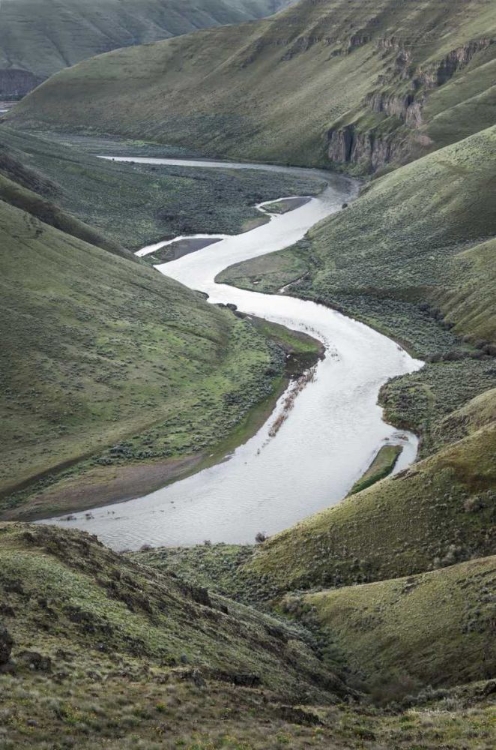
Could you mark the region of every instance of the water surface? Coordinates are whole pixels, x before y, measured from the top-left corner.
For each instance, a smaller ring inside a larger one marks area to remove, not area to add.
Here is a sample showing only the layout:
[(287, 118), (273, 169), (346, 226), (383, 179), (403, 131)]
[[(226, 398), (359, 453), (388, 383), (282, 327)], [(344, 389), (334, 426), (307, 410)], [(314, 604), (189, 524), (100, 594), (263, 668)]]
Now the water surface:
[[(162, 273), (208, 295), (211, 303), (235, 303), (240, 310), (309, 333), (326, 344), (326, 358), (317, 365), (315, 378), (296, 399), (294, 407), (274, 439), (269, 437), (270, 428), (281, 408), (283, 395), (270, 419), (261, 430), (226, 461), (141, 498), (93, 510), (90, 514), (80, 513), (72, 523), (58, 518), (47, 522), (85, 529), (115, 549), (136, 549), (143, 545), (193, 545), (204, 541), (238, 543), (253, 542), (257, 532), (273, 534), (318, 511), (339, 502), (366, 469), (380, 448), (388, 442), (404, 445), (395, 472), (405, 468), (416, 457), (417, 441), (414, 435), (396, 430), (382, 420), (382, 410), (377, 404), (378, 390), (389, 378), (413, 371), (423, 366), (391, 340), (367, 326), (316, 303), (279, 295), (265, 295), (214, 283), (217, 274), (234, 263), (279, 250), (301, 239), (312, 226), (337, 210), (356, 193), (356, 184), (346, 178), (327, 174), (331, 185), (319, 196), (291, 212), (273, 217), (270, 223), (238, 236), (217, 235), (223, 240), (177, 260), (157, 267)], [(221, 167), (283, 169), (258, 165), (128, 157), (119, 161), (171, 164), (201, 168)]]

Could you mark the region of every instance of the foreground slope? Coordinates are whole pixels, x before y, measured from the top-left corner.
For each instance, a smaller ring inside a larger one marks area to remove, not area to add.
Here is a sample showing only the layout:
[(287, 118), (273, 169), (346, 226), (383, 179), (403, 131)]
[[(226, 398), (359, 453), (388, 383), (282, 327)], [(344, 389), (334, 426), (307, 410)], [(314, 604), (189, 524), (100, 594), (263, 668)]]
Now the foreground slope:
[[(171, 743), (200, 732), (216, 735), (216, 725), (222, 715), (220, 734), (229, 734), (251, 726), (249, 718), (239, 719), (240, 712), (263, 714), (274, 736), (283, 724), (298, 737), (298, 727), (291, 728), (291, 704), (333, 703), (351, 693), (337, 676), (325, 669), (309, 647), (304, 631), (208, 593), (205, 589), (183, 583), (177, 578), (135, 564), (108, 550), (88, 535), (14, 524), (0, 526), (1, 569), (0, 682), (2, 686), (2, 742), (13, 742), (15, 747), (68, 747), (115, 747), (111, 741), (127, 743), (115, 746), (131, 747), (134, 731), (151, 741)], [(60, 744), (53, 745), (53, 731), (60, 733)], [(284, 705), (289, 721), (285, 722)]]
[(0, 98), (16, 98), (25, 94), (55, 72), (95, 55), (117, 48), (153, 42), (208, 27), (241, 22), (268, 15), (288, 4), (285, 0), (150, 0), (145, 2), (106, 0), (102, 2), (69, 0), (54, 3), (49, 0), (6, 0), (0, 6)]
[(403, 162), (422, 152), (454, 142), (494, 123), (494, 81), (496, 17), (496, 0), (455, 0), (446, 4), (435, 0), (379, 0), (371, 4), (362, 0), (304, 0), (275, 17), (252, 24), (208, 30), (160, 43), (117, 51), (83, 63), (52, 78), (18, 106), (9, 116), (16, 123), (116, 133), (195, 147), (211, 155), (236, 155), (244, 158), (309, 165), (333, 162), (361, 171), (374, 170), (390, 162)]
[(334, 748), (338, 750), (390, 748), (410, 750), (413, 744), (432, 750), (449, 747), (460, 750), (475, 742), (480, 750), (489, 750), (495, 745), (493, 682), (484, 682), (435, 697), (410, 709), (383, 712), (362, 702), (360, 695), (345, 685), (328, 659), (320, 659), (311, 645), (317, 641), (308, 631), (183, 582), (177, 577), (140, 565), (110, 551), (86, 534), (20, 524), (0, 526), (0, 687), (2, 691), (2, 744), (7, 748), (68, 748), (119, 750), (144, 749), (235, 750), (276, 750), (280, 748)]

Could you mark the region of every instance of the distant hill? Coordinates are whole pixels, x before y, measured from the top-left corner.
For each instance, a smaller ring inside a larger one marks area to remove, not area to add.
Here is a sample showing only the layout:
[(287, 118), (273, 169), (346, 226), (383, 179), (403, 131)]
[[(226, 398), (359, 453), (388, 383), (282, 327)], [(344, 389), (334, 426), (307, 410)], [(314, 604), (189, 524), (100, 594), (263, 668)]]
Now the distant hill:
[(157, 44), (120, 50), (88, 61), (59, 74), (21, 103), (10, 115), (17, 123), (76, 129), (87, 129), (194, 147), (206, 154), (308, 165), (332, 164), (363, 173), (380, 169), (391, 163), (402, 163), (495, 124), (496, 0), (455, 0), (441, 3), (437, 0), (378, 0), (369, 3), (362, 0), (304, 0), (277, 15), (248, 25), (211, 29)]
[(95, 55), (121, 47), (153, 42), (208, 27), (242, 22), (270, 15), (291, 2), (291, 0), (123, 0), (29, 0), (3, 0), (0, 4), (0, 98), (17, 98), (24, 95), (55, 72)]

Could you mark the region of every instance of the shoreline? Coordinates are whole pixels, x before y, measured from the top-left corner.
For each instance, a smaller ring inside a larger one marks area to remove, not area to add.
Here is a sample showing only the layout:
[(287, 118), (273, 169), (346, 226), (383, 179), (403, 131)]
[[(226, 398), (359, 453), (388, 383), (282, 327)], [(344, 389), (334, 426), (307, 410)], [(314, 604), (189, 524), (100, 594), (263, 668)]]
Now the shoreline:
[[(249, 318), (254, 326), (268, 325), (274, 329), (270, 337), (287, 355), (282, 373), (275, 379), (272, 393), (253, 407), (240, 423), (209, 453), (201, 452), (182, 457), (153, 462), (132, 463), (116, 466), (92, 468), (80, 475), (61, 476), (55, 479), (53, 493), (49, 487), (37, 503), (37, 494), (17, 507), (4, 511), (0, 516), (0, 522), (35, 522), (77, 513), (87, 512), (106, 505), (116, 505), (137, 499), (229, 459), (231, 454), (255, 435), (271, 416), (281, 396), (288, 390), (295, 379), (315, 365), (323, 358), (325, 349), (322, 343), (307, 335), (237, 312), (238, 317)], [(290, 333), (294, 340), (313, 342), (315, 348), (314, 353), (299, 353), (286, 344), (277, 334), (278, 328)], [(9, 490), (9, 495), (28, 490), (31, 482), (35, 485), (41, 478), (36, 476), (17, 489)], [(78, 464), (90, 458), (92, 454), (70, 462), (71, 467), (77, 468)], [(51, 470), (46, 470), (44, 477), (50, 476)]]
[[(37, 503), (36, 495), (18, 509), (13, 509), (3, 514), (3, 520), (48, 520), (57, 518), (70, 523), (72, 513), (85, 513), (90, 521), (92, 509), (121, 504), (150, 494), (169, 485), (229, 459), (231, 453), (257, 433), (274, 411), (275, 405), (292, 381), (306, 373), (323, 357), (325, 349), (323, 344), (312, 339), (315, 347), (312, 354), (305, 349), (304, 367), (300, 366), (288, 372), (288, 364), (296, 359), (287, 356), (285, 372), (276, 379), (272, 393), (262, 402), (254, 406), (248, 415), (207, 456), (205, 451), (178, 458), (138, 464), (116, 465), (109, 467), (90, 468), (80, 476), (77, 469), (73, 474), (55, 481), (53, 492), (50, 486)], [(257, 205), (257, 209), (270, 220), (275, 215), (288, 212), (300, 207), (312, 200), (309, 196), (292, 196)], [(219, 237), (205, 236), (175, 238), (163, 244), (170, 246), (183, 242), (184, 246), (178, 258), (219, 241)], [(261, 318), (251, 320), (256, 326), (276, 326), (267, 320)], [(295, 332), (279, 326), (286, 334), (295, 337)], [(280, 206), (281, 210), (273, 211), (274, 206)], [(304, 334), (299, 334), (302, 338), (311, 339)]]

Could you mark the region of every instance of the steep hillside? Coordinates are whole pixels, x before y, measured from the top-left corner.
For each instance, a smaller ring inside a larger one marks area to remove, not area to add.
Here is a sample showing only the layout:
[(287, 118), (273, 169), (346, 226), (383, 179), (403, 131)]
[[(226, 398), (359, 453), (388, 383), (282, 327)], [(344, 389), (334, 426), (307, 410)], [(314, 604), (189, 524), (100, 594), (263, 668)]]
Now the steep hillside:
[(153, 42), (208, 27), (242, 22), (271, 14), (288, 4), (291, 0), (148, 0), (140, 2), (136, 0), (106, 0), (99, 2), (92, 0), (82, 3), (75, 0), (35, 0), (3, 0), (0, 9), (0, 98), (17, 98), (24, 95), (55, 72), (95, 55), (122, 47)]
[[(302, 630), (213, 595), (200, 587), (183, 584), (179, 579), (130, 562), (103, 547), (88, 535), (20, 525), (1, 525), (0, 565), (1, 616), (8, 635), (0, 625), (0, 681), (2, 688), (2, 743), (6, 734), (17, 748), (50, 741), (54, 730), (61, 733), (59, 748), (75, 742), (77, 747), (119, 747), (108, 742), (126, 741), (136, 731), (151, 741), (178, 739), (182, 733), (216, 733), (215, 724), (223, 714), (221, 734), (241, 731), (252, 722), (239, 717), (240, 712), (261, 712), (275, 736), (283, 725), (288, 731), (307, 734), (303, 728), (291, 727), (291, 704), (333, 703), (350, 693), (339, 678), (323, 667), (308, 645), (309, 638)], [(309, 706), (308, 724), (314, 723)]]
[[(28, 212), (17, 206), (34, 195), (6, 179), (0, 183), (0, 226), (1, 350), (0, 354), (1, 414), (0, 507), (2, 515), (11, 518), (19, 512), (43, 514), (72, 507), (87, 507), (161, 486), (182, 471), (190, 470), (237, 428), (239, 440), (264, 417), (270, 398), (283, 384), (285, 353), (248, 322), (205, 302), (201, 296), (132, 259), (120, 257), (51, 226), (34, 210)], [(60, 490), (52, 488), (49, 502), (41, 490), (53, 484), (55, 472), (63, 469), (68, 471)], [(71, 221), (62, 211), (56, 216)]]
[(288, 596), (284, 603), (284, 609), (324, 628), (329, 651), (338, 652), (351, 665), (352, 683), (368, 687), (377, 699), (398, 700), (427, 686), (435, 688), (461, 684), (493, 677), (496, 669), (496, 645), (492, 634), (495, 610), (493, 594), (496, 577), (496, 558), (490, 557), (460, 564), (430, 573), (302, 596)]
[(440, 307), (454, 332), (478, 340), (495, 341), (496, 310), (493, 291), (496, 271), (493, 238), (496, 233), (496, 217), (493, 210), (496, 160), (496, 126), (399, 169), (368, 184), (359, 198), (345, 210), (314, 227), (299, 246), (232, 267), (221, 274), (219, 280), (250, 288), (256, 279), (258, 290), (273, 291), (289, 283), (294, 294), (318, 298), (351, 314), (368, 320), (405, 342), (423, 356), (438, 354), (455, 346), (454, 338), (442, 330), (426, 306)]
[[(70, 213), (93, 228), (93, 236), (104, 235), (112, 243), (134, 250), (156, 241), (190, 233), (240, 233), (262, 218), (254, 206), (258, 203), (285, 195), (318, 193), (324, 184), (321, 180), (284, 174), (245, 170), (195, 170), (189, 168), (115, 163), (95, 158), (94, 153), (151, 154), (167, 156), (170, 150), (165, 150), (165, 154), (142, 143), (116, 143), (101, 139), (78, 139), (74, 142), (54, 142), (0, 126), (0, 174), (39, 194), (45, 203), (45, 216), (50, 202), (52, 212), (63, 210)], [(21, 207), (28, 210), (26, 201)], [(94, 243), (88, 236), (82, 238)], [(55, 225), (65, 231), (66, 227)]]
[(212, 29), (161, 43), (117, 51), (83, 63), (52, 78), (18, 106), (8, 117), (23, 126), (39, 125), (76, 130), (88, 129), (195, 147), (204, 153), (309, 165), (334, 163), (365, 173), (456, 141), (494, 123), (494, 72), (496, 48), (496, 0), (455, 0), (447, 4), (434, 0), (379, 0), (371, 4), (362, 0), (304, 0), (275, 17), (249, 25)]

